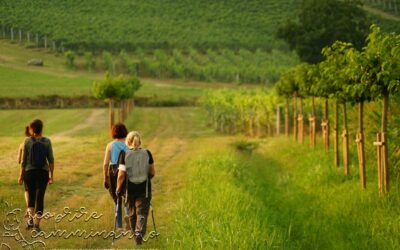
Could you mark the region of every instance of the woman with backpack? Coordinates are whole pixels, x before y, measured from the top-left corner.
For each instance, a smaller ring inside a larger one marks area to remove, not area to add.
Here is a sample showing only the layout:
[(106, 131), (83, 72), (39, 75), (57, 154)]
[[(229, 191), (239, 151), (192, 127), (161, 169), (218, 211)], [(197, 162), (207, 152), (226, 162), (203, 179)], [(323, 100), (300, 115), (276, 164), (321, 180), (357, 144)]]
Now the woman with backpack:
[[(124, 124), (118, 123), (113, 125), (111, 129), (111, 135), (113, 139), (106, 147), (103, 167), (104, 181), (104, 186), (109, 192), (114, 202), (116, 213), (117, 211), (116, 227), (119, 231), (123, 231), (122, 224), (122, 200), (116, 196), (116, 190), (118, 171), (118, 160), (121, 154), (129, 149), (125, 143), (125, 139), (128, 133), (128, 132)], [(128, 209), (125, 205), (125, 214), (126, 230), (130, 230), (130, 228), (127, 213), (128, 215)]]
[(151, 178), (153, 178), (155, 174), (154, 161), (151, 153), (149, 150), (141, 148), (141, 141), (140, 134), (135, 131), (128, 133), (126, 140), (126, 144), (128, 145), (129, 149), (121, 159), (119, 167), (118, 183), (117, 188), (117, 195), (121, 195), (124, 185), (127, 186), (125, 190), (128, 204), (131, 229), (135, 234), (135, 240), (137, 245), (142, 244), (143, 238), (146, 232), (147, 220), (149, 212), (152, 195), (151, 188)]
[(24, 143), (22, 160), (20, 176), (18, 181), (20, 185), (25, 184), (25, 189), (28, 193), (28, 207), (27, 211), (28, 215), (27, 228), (32, 228), (39, 233), (40, 229), (40, 222), (44, 207), (44, 197), (48, 182), (50, 184), (52, 184), (54, 180), (54, 157), (51, 142), (47, 137), (42, 137), (43, 123), (41, 120), (37, 119), (30, 123), (29, 130), (31, 137), (26, 138)]

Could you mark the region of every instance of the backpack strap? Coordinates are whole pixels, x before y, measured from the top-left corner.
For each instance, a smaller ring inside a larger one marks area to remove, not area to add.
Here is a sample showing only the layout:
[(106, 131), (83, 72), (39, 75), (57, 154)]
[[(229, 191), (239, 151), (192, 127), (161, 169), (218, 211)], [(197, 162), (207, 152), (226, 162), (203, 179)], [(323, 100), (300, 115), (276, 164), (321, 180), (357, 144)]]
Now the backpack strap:
[(30, 164), (33, 164), (33, 143), (34, 145), (37, 141), (35, 137), (33, 136), (31, 136), (32, 144), (30, 148)]

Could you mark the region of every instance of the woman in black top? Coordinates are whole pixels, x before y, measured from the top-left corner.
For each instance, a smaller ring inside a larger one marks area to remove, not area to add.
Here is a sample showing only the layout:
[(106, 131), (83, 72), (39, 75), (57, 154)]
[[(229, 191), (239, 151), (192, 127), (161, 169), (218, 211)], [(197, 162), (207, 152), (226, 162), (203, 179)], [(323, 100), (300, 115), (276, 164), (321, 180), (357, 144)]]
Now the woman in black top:
[(40, 120), (35, 120), (29, 124), (30, 133), (32, 136), (26, 139), (24, 143), (23, 154), (20, 176), (18, 181), (20, 185), (25, 184), (25, 189), (28, 193), (28, 214), (29, 218), (27, 228), (33, 228), (37, 231), (40, 231), (40, 222), (44, 207), (44, 197), (48, 182), (50, 184), (52, 184), (54, 180), (53, 172), (54, 170), (54, 160), (51, 142), (48, 138), (42, 137), (43, 122)]

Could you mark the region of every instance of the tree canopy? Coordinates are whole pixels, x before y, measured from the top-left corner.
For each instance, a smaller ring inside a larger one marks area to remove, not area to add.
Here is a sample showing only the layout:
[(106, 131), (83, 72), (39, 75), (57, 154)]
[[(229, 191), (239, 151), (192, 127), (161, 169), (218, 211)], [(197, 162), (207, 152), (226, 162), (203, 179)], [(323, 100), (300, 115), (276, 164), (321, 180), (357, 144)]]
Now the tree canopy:
[(368, 33), (369, 22), (365, 13), (359, 6), (358, 1), (320, 0), (304, 0), (299, 13), (295, 20), (289, 20), (278, 29), (277, 36), (287, 41), (291, 49), (297, 52), (301, 60), (310, 63), (316, 63), (323, 60), (321, 53), (322, 48), (332, 45), (336, 41), (351, 42), (358, 49), (362, 49), (366, 37)]

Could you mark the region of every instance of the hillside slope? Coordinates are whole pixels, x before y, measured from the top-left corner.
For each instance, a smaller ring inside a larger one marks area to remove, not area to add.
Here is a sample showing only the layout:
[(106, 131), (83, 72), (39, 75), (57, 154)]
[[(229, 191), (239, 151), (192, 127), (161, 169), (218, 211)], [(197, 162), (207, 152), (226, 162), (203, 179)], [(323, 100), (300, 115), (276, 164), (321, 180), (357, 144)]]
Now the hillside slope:
[(258, 0), (242, 1), (238, 0), (220, 1), (207, 0), (203, 1), (183, 0), (147, 1), (130, 0), (116, 1), (98, 0), (76, 1), (65, 1), (57, 0), (53, 1), (41, 0), (36, 1), (18, 0), (14, 1), (0, 0), (0, 21), (7, 36), (11, 38), (11, 28), (14, 28), (14, 39), (19, 40), (19, 29), (22, 29), (22, 35), (25, 40), (27, 31), (31, 32), (32, 41), (36, 39), (34, 34), (39, 33), (41, 44), (45, 35), (56, 42), (72, 48), (85, 47), (101, 49), (129, 49), (138, 47), (149, 48), (185, 47), (190, 46), (198, 48), (261, 48), (268, 49), (285, 47), (284, 43), (275, 39), (274, 34), (279, 23), (286, 18), (288, 14), (294, 10), (298, 1), (292, 0), (272, 0), (266, 1)]

